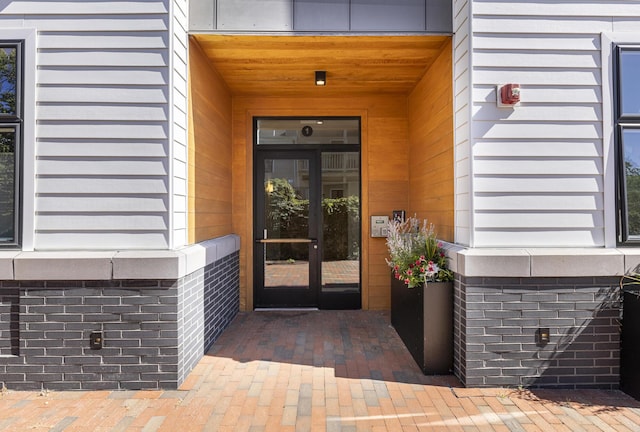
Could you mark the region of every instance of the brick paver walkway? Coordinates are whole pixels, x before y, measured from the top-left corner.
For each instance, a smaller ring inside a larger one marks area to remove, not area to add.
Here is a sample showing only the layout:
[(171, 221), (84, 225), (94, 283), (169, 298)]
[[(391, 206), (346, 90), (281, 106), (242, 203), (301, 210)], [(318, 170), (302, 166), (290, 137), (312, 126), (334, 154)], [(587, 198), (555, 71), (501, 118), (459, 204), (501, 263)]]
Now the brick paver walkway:
[[(309, 264), (305, 261), (296, 261), (291, 263), (283, 262), (271, 262), (265, 266), (265, 287), (294, 287), (307, 288), (309, 284)], [(356, 285), (359, 283), (360, 265), (360, 261), (350, 260), (343, 260), (339, 261), (327, 261), (322, 263), (322, 283), (328, 285)]]
[(572, 391), (460, 388), (455, 378), (423, 376), (389, 324), (388, 313), (365, 311), (272, 312), (241, 313), (178, 391), (19, 392), (7, 390), (0, 393), (0, 431), (351, 431), (640, 431), (640, 403), (618, 391)]

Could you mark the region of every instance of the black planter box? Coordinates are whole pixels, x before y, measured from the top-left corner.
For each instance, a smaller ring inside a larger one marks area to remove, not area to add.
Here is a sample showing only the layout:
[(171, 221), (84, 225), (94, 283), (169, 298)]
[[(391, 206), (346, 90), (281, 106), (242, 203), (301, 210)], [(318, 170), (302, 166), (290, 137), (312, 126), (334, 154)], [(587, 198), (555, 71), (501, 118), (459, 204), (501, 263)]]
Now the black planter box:
[(640, 340), (640, 292), (636, 291), (623, 293), (622, 341), (621, 346), (621, 390), (628, 394), (636, 399), (640, 400), (640, 344), (638, 343)]
[(391, 277), (391, 323), (401, 338), (418, 365), (425, 374), (450, 374), (453, 367), (453, 282), (428, 283), (426, 287), (422, 286), (409, 288), (403, 282)]

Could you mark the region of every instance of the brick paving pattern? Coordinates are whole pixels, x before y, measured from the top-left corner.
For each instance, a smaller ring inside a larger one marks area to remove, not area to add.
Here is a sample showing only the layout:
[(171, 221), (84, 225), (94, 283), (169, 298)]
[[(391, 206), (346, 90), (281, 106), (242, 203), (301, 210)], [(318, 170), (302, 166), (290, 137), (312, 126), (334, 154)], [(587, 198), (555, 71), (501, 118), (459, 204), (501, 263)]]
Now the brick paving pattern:
[[(269, 262), (265, 267), (265, 287), (299, 287), (305, 290), (309, 284), (309, 266), (307, 261), (296, 261), (291, 263), (281, 262)], [(352, 260), (343, 260), (341, 261), (327, 261), (322, 263), (322, 283), (328, 285), (357, 285), (359, 282), (360, 262)]]
[(18, 392), (4, 389), (0, 394), (0, 431), (379, 431), (640, 431), (640, 403), (618, 391), (586, 390), (461, 389), (454, 377), (423, 376), (389, 324), (388, 313), (371, 311), (273, 311), (240, 314), (193, 371), (179, 390), (168, 391)]
[(291, 263), (283, 262), (271, 262), (265, 266), (265, 288), (282, 287), (288, 287), (290, 288), (297, 287), (301, 289), (308, 289), (309, 285), (309, 265), (307, 261), (296, 261)]
[(340, 261), (324, 261), (322, 267), (322, 274), (323, 284), (330, 285), (353, 285), (359, 283), (360, 265), (360, 261), (352, 260), (342, 260)]

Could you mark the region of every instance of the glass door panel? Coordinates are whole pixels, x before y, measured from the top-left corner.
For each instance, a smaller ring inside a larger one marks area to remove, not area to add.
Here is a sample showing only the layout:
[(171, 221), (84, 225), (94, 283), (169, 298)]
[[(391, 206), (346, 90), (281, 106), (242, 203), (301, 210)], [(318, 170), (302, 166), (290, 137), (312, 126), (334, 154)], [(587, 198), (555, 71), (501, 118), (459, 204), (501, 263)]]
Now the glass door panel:
[(310, 283), (309, 258), (309, 252), (308, 243), (292, 243), (281, 242), (277, 243), (268, 243), (265, 245), (266, 251), (266, 255), (264, 259), (264, 290), (288, 288), (293, 289), (304, 290), (309, 289)]
[(335, 309), (345, 307), (360, 308), (360, 156), (359, 152), (322, 152), (321, 159), (322, 206), (323, 210), (321, 281), (321, 297), (328, 308)]
[(256, 247), (255, 274), (256, 284), (254, 288), (256, 307), (317, 307), (317, 257), (318, 253), (317, 228), (317, 188), (313, 186), (317, 181), (317, 164), (314, 163), (314, 152), (281, 152), (268, 151), (259, 153), (257, 158), (256, 205)]
[(360, 146), (360, 120), (356, 118), (256, 118), (254, 122), (254, 241), (254, 307), (260, 308), (317, 307), (323, 309), (359, 309), (361, 304)]

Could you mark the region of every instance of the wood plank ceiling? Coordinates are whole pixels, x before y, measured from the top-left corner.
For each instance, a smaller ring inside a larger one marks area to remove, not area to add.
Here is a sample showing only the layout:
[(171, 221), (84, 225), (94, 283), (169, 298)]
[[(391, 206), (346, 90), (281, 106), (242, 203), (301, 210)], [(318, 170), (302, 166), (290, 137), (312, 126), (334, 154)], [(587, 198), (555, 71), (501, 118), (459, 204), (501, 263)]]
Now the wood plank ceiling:
[[(193, 35), (200, 45), (213, 66), (222, 76), (234, 96), (264, 95), (273, 96), (341, 96), (353, 94), (398, 93), (409, 94), (439, 54), (449, 36), (262, 36), (230, 35)], [(327, 86), (318, 88), (314, 83), (315, 70), (325, 70), (327, 74)]]

